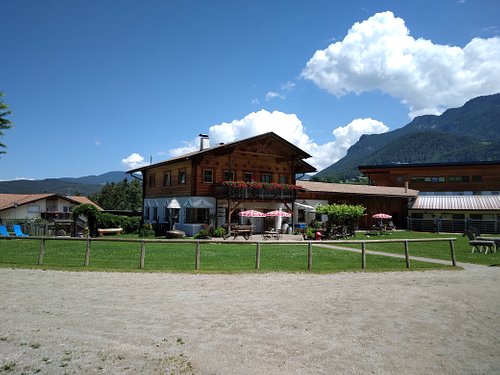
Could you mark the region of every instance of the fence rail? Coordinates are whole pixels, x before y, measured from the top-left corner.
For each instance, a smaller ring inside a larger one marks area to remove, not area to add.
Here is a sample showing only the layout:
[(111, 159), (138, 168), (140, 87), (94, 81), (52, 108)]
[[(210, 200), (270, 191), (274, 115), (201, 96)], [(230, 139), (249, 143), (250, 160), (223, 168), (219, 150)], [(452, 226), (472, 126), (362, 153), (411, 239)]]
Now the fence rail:
[[(254, 244), (256, 248), (255, 270), (260, 270), (261, 260), (261, 241), (239, 241), (237, 240), (229, 242), (217, 239), (197, 240), (134, 239), (120, 238), (88, 238), (66, 237), (47, 237), (39, 236), (22, 237), (0, 236), (0, 240), (9, 240), (40, 241), (38, 260), (37, 264), (42, 266), (47, 241), (77, 241), (85, 243), (85, 253), (83, 266), (87, 268), (90, 264), (91, 252), (91, 242), (136, 243), (140, 245), (140, 251), (139, 268), (144, 270), (146, 257), (146, 245), (156, 243), (171, 244), (175, 243), (184, 244), (194, 244), (194, 270), (200, 270), (201, 266), (201, 253), (203, 244)], [(352, 244), (361, 245), (361, 268), (366, 270), (366, 250), (367, 244), (384, 243), (401, 243), (404, 247), (404, 251), (406, 268), (410, 268), (410, 264), (409, 243), (424, 242), (448, 242), (450, 247), (450, 258), (452, 266), (456, 266), (455, 248), (454, 243), (457, 239), (455, 238), (441, 238), (437, 239), (395, 239), (373, 240), (341, 240), (311, 241), (283, 241), (275, 240), (265, 241), (266, 245), (270, 244), (283, 245), (302, 245), (307, 246), (307, 270), (311, 272), (313, 265), (313, 253), (312, 249), (313, 245), (339, 245)]]

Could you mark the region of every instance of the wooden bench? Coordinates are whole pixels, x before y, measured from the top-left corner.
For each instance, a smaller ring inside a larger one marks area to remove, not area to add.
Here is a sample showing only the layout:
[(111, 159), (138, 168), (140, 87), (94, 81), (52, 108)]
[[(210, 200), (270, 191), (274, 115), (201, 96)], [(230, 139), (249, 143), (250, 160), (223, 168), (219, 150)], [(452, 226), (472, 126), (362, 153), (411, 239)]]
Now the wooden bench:
[(99, 227), (98, 232), (100, 236), (109, 235), (113, 235), (120, 234), (124, 231), (123, 230), (122, 228), (100, 228)]
[(483, 253), (487, 254), (489, 250), (491, 252), (496, 252), (496, 245), (494, 240), (487, 240), (483, 237), (476, 237), (475, 233), (469, 230), (466, 230), (464, 234), (465, 237), (466, 235), (469, 239), (469, 245), (472, 247), (471, 252), (473, 253), (476, 251), (480, 253), (485, 252)]

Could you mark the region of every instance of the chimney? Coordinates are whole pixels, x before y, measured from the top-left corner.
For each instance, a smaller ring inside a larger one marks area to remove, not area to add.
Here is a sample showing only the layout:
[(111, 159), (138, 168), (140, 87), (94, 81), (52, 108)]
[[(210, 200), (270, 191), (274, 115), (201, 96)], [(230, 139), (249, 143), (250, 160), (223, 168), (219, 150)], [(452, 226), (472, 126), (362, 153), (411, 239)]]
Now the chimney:
[(200, 140), (200, 151), (201, 151), (210, 147), (209, 142), (209, 136), (206, 134), (199, 134)]

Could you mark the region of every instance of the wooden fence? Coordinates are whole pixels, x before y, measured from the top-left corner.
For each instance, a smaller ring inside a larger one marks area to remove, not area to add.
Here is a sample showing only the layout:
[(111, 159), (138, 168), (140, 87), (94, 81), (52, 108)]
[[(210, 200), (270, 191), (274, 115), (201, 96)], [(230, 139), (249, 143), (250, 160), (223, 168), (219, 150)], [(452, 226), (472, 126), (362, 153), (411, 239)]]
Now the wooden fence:
[[(256, 246), (255, 265), (255, 270), (260, 270), (261, 248), (261, 241), (234, 241), (228, 242), (221, 239), (197, 240), (185, 240), (143, 239), (103, 238), (45, 237), (38, 237), (34, 236), (26, 237), (12, 237), (0, 236), (0, 239), (9, 240), (32, 240), (40, 241), (38, 259), (38, 265), (43, 265), (46, 243), (48, 241), (79, 241), (85, 243), (85, 253), (83, 266), (88, 267), (90, 263), (91, 251), (91, 243), (95, 242), (136, 243), (140, 245), (140, 254), (139, 265), (140, 269), (144, 269), (146, 252), (146, 244), (158, 243), (173, 244), (171, 243), (190, 244), (194, 244), (194, 270), (200, 270), (201, 253), (203, 244), (253, 244)], [(265, 241), (264, 244), (291, 245), (302, 245), (307, 246), (307, 270), (311, 272), (313, 265), (313, 245), (332, 245), (332, 246), (349, 244), (361, 245), (360, 260), (362, 270), (366, 269), (366, 252), (367, 244), (384, 243), (401, 243), (404, 247), (404, 251), (406, 268), (410, 268), (410, 263), (409, 244), (419, 242), (448, 242), (450, 247), (450, 258), (452, 266), (456, 266), (455, 248), (454, 244), (455, 238), (441, 238), (437, 239), (401, 239), (367, 240), (348, 240), (314, 241)]]

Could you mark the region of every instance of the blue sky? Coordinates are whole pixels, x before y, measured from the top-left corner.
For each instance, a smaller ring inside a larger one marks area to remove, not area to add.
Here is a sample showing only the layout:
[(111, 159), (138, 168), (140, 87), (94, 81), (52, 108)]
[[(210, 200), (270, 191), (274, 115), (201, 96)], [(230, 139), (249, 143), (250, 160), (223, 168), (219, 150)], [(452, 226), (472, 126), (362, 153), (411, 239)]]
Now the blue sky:
[(192, 149), (199, 133), (210, 133), (212, 143), (226, 142), (273, 130), (314, 156), (308, 161), (320, 170), (341, 158), (361, 134), (389, 131), (405, 125), (416, 115), (441, 112), (446, 108), (459, 106), (473, 97), (500, 92), (500, 2), (496, 0), (384, 1), (242, 1), (170, 1), (90, 0), (80, 1), (0, 0), (2, 48), (0, 63), (0, 88), (12, 112), (13, 128), (6, 131), (2, 140), (8, 147), (0, 162), (0, 181), (22, 178), (75, 177), (128, 169), (150, 161), (158, 162)]

